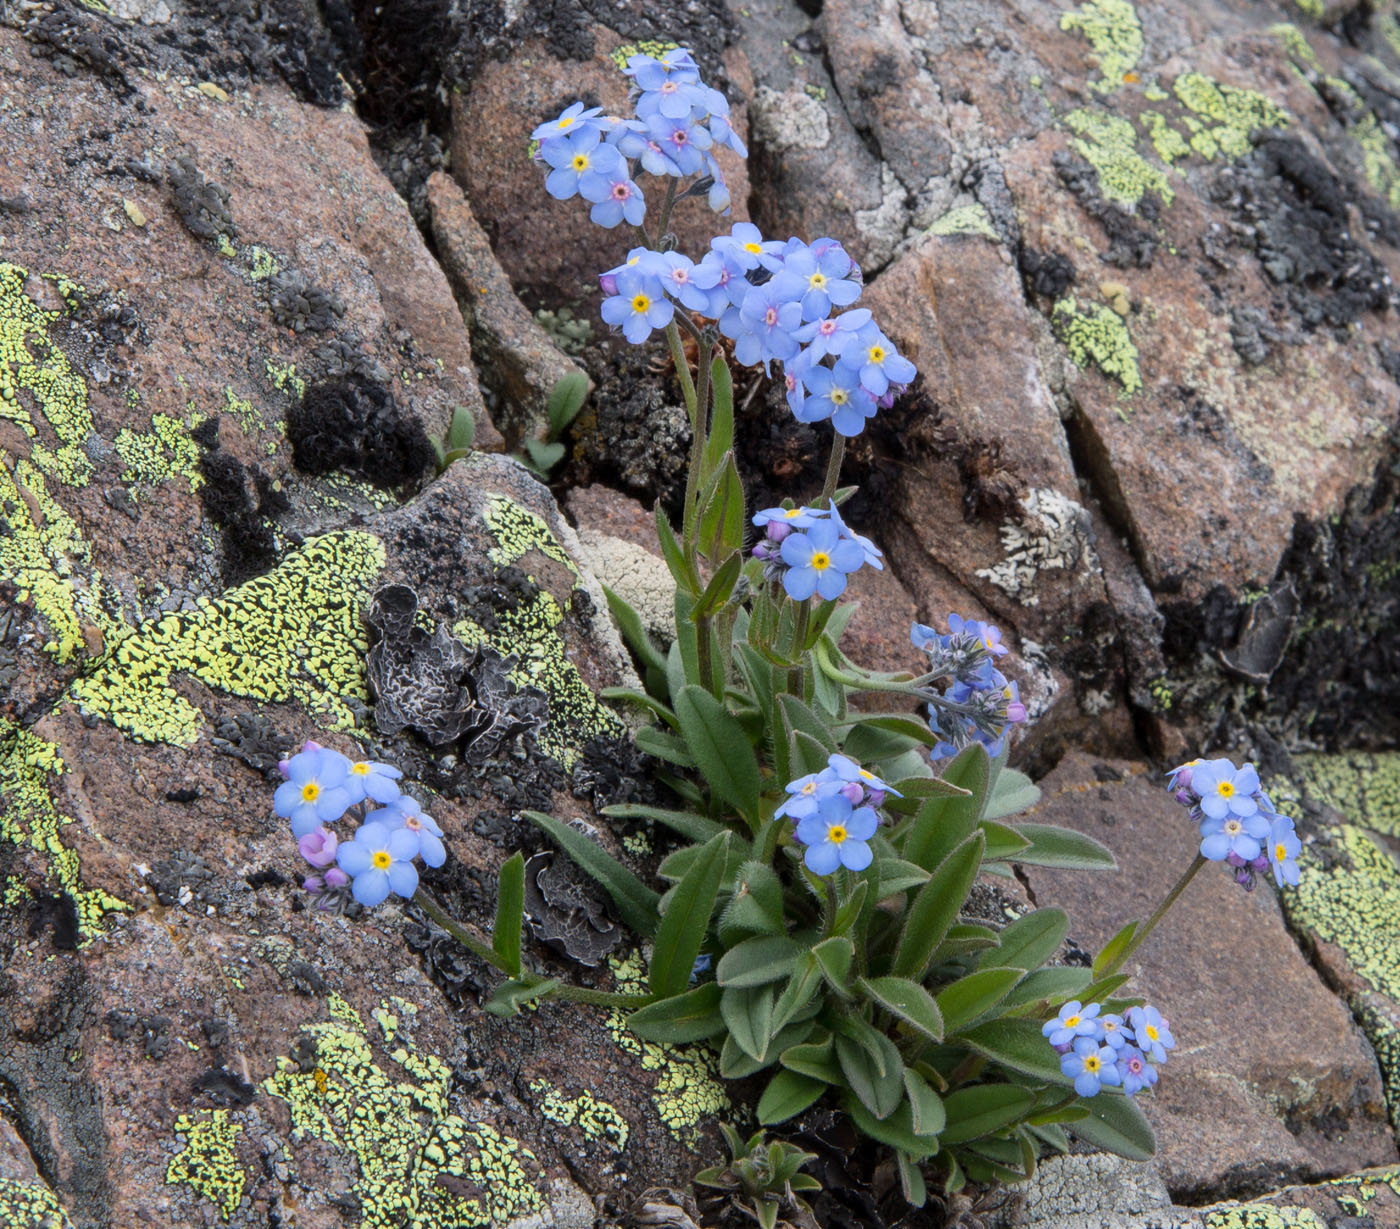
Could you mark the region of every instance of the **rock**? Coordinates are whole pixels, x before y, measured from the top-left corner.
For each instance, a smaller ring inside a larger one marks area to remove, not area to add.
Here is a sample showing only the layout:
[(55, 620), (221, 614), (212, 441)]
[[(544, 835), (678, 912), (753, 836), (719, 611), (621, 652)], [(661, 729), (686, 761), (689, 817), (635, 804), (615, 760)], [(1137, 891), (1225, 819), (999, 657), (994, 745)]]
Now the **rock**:
[[(1395, 1143), (1385, 1124), (1385, 1093), (1375, 1059), (1348, 1012), (1307, 963), (1284, 924), (1270, 881), (1248, 896), (1217, 865), (1206, 865), (1159, 928), (1126, 965), (1134, 989), (1171, 1019), (1177, 1045), (1152, 1096), (1141, 1099), (1158, 1139), (1158, 1166), (1173, 1197), (1192, 1200), (1259, 1193), (1289, 1181), (1314, 1180), (1396, 1160)], [(1107, 845), (1119, 860), (1119, 871), (1100, 876), (1027, 867), (1027, 885), (1037, 906), (1061, 905), (1071, 912), (1073, 937), (1085, 948), (1097, 951), (1128, 919), (1147, 916), (1190, 862), (1200, 837), (1146, 765), (1102, 760), (1075, 751), (1041, 783), (1045, 799), (1027, 817), (1083, 831)]]
[[(636, 241), (629, 227), (606, 231), (589, 221), (587, 204), (578, 199), (557, 202), (545, 192), (543, 173), (530, 157), (530, 132), (575, 100), (584, 97), (614, 113), (626, 114), (629, 79), (621, 74), (616, 56), (625, 39), (607, 28), (595, 25), (590, 32), (591, 52), (572, 58), (556, 46), (534, 40), (514, 45), (506, 58), (483, 64), (463, 90), (453, 96), (452, 175), (463, 188), (506, 274), (527, 302), (590, 304), (586, 314), (593, 320), (598, 274), (622, 262)], [(701, 197), (677, 204), (672, 225), (681, 250), (698, 259), (714, 235), (747, 218), (748, 178), (745, 162), (726, 149), (718, 154), (733, 199), (732, 214), (717, 218)], [(720, 64), (700, 61), (707, 82), (725, 91), (733, 108), (732, 123), (742, 139), (748, 135), (745, 101), (753, 92), (743, 56), (730, 54)], [(654, 226), (664, 192), (649, 175), (639, 182), (649, 204), (646, 225)]]
[(517, 436), (541, 434), (547, 425), (549, 397), (556, 384), (570, 374), (587, 374), (561, 351), (519, 301), (456, 182), (440, 171), (428, 179), (427, 194), (437, 248), (472, 336), (474, 353), (489, 375), (497, 422)]

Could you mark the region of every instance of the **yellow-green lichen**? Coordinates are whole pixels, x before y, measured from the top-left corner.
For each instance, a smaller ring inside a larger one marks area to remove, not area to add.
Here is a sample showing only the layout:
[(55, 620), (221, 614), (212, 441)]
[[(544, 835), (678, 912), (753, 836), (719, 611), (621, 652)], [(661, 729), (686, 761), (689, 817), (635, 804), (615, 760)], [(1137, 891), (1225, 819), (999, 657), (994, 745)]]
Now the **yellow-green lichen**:
[(1165, 115), (1160, 112), (1150, 110), (1142, 112), (1140, 119), (1147, 130), (1148, 136), (1158, 157), (1165, 163), (1169, 165), (1178, 159), (1190, 155), (1191, 148), (1187, 140), (1176, 128), (1172, 127)]
[(225, 1220), (229, 1219), (242, 1201), (247, 1179), (246, 1173), (238, 1159), (236, 1150), (237, 1136), (244, 1130), (241, 1124), (229, 1121), (227, 1109), (215, 1109), (209, 1116), (181, 1115), (175, 1121), (175, 1134), (184, 1139), (184, 1148), (169, 1161), (165, 1180), (167, 1185), (185, 1184), (217, 1207)]
[(1305, 16), (1314, 21), (1321, 21), (1325, 15), (1325, 6), (1322, 0), (1294, 0), (1295, 7)]
[(128, 428), (121, 428), (113, 444), (126, 468), (122, 476), (122, 482), (155, 486), (167, 480), (185, 479), (192, 494), (205, 482), (199, 469), (200, 451), (189, 431), (197, 422), (189, 423), (158, 412), (151, 417), (151, 430), (139, 433)]
[[(517, 663), (510, 675), (517, 685), (538, 687), (549, 699), (549, 722), (536, 736), (541, 749), (571, 769), (583, 744), (593, 736), (618, 736), (626, 729), (615, 713), (602, 704), (569, 658), (568, 646), (558, 630), (565, 618), (560, 602), (542, 585), (533, 599), (501, 614), (490, 631), (468, 618), (453, 626), (453, 634), (468, 645), (486, 644), (504, 655), (516, 655)], [(488, 500), (482, 515), (496, 545), (488, 549), (488, 556), (499, 568), (520, 564), (533, 552), (566, 568), (574, 584), (580, 583), (579, 571), (541, 517), (500, 496)], [(532, 575), (529, 580), (540, 586), (540, 581)]]
[(102, 891), (82, 886), (78, 854), (61, 841), (60, 829), (74, 821), (59, 811), (52, 794), (51, 780), (68, 771), (56, 746), (0, 716), (0, 840), (37, 855), (46, 880), (74, 903), (80, 936), (86, 941), (101, 932), (105, 915), (130, 908), (123, 901)]
[(271, 572), (230, 590), (218, 599), (201, 598), (195, 611), (171, 613), (139, 627), (117, 645), (93, 674), (74, 683), (67, 694), (85, 712), (103, 717), (137, 739), (191, 746), (200, 736), (204, 714), (172, 686), (172, 676), (182, 673), (225, 693), (269, 703), (293, 700), (323, 715), (329, 729), (347, 729), (355, 723), (344, 696), (369, 702), (363, 657), (368, 649), (361, 615), (372, 582), (384, 565), (384, 548), (374, 536), (361, 532), (338, 532), (309, 540)]
[(315, 1065), (306, 1071), (289, 1059), (280, 1059), (277, 1072), (260, 1085), (265, 1092), (287, 1102), (295, 1137), (311, 1137), (351, 1157), (358, 1172), (353, 1192), (360, 1204), (362, 1229), (481, 1229), (541, 1210), (545, 1204), (533, 1178), (538, 1159), (518, 1141), (486, 1122), (470, 1122), (450, 1110), (451, 1067), (435, 1055), (421, 1055), (401, 1033), (391, 1059), (409, 1078), (392, 1077), (377, 1061), (363, 1027), (339, 1019), (307, 1026), (303, 1031), (315, 1044)]
[[(717, 1057), (713, 1049), (701, 1044), (673, 1046), (644, 1041), (626, 1028), (626, 1013), (615, 1009), (609, 1015), (606, 1027), (620, 1050), (638, 1060), (643, 1069), (659, 1073), (652, 1095), (652, 1101), (660, 1119), (680, 1142), (691, 1148), (700, 1144), (705, 1123), (727, 1113), (732, 1104), (719, 1079)], [(647, 988), (645, 967), (640, 953), (633, 952), (624, 957), (610, 957), (609, 963), (620, 993), (645, 993)]]
[(595, 1097), (586, 1090), (571, 1099), (547, 1080), (539, 1079), (530, 1082), (530, 1090), (538, 1096), (537, 1110), (545, 1119), (564, 1126), (577, 1127), (589, 1141), (603, 1144), (614, 1151), (621, 1152), (627, 1145), (630, 1129), (625, 1118), (616, 1107)]
[(282, 270), (282, 265), (270, 251), (258, 245), (251, 245), (247, 253), (249, 265), (249, 278), (254, 281), (266, 281)]
[(1126, 394), (1141, 391), (1142, 383), (1138, 366), (1138, 353), (1123, 319), (1108, 306), (1096, 303), (1080, 310), (1074, 297), (1070, 296), (1056, 302), (1052, 312), (1052, 323), (1073, 362), (1082, 369), (1092, 365), (1120, 384)]
[(1303, 33), (1292, 23), (1278, 23), (1270, 27), (1270, 33), (1278, 37), (1294, 66), (1300, 69), (1316, 69), (1318, 65), (1317, 57)]
[(1115, 89), (1131, 75), (1140, 61), (1144, 48), (1142, 29), (1135, 8), (1126, 0), (1087, 0), (1081, 7), (1061, 16), (1060, 29), (1067, 31), (1080, 31), (1089, 42), (1098, 60), (1101, 79), (1091, 86), (1096, 92), (1107, 93)]
[(1301, 783), (1310, 797), (1331, 806), (1354, 821), (1373, 831), (1400, 838), (1400, 752), (1363, 753), (1356, 752), (1343, 754), (1308, 754), (1295, 757)]
[(928, 233), (939, 236), (977, 235), (998, 243), (1000, 237), (993, 226), (985, 208), (978, 202), (953, 208), (944, 214), (928, 228)]
[(1201, 129), (1191, 137), (1191, 147), (1203, 157), (1212, 158), (1222, 155), (1228, 158), (1238, 158), (1250, 151), (1250, 134), (1256, 130), (1285, 127), (1289, 121), (1287, 113), (1264, 95), (1255, 91), (1223, 85), (1197, 71), (1179, 76), (1172, 87), (1177, 99), (1201, 121)]
[(1327, 1222), (1310, 1209), (1299, 1207), (1278, 1207), (1264, 1203), (1253, 1203), (1233, 1208), (1219, 1209), (1208, 1212), (1205, 1219), (1206, 1229), (1327, 1229)]
[(1064, 122), (1076, 136), (1071, 145), (1097, 170), (1101, 191), (1105, 198), (1125, 206), (1135, 206), (1148, 191), (1157, 194), (1165, 204), (1170, 204), (1174, 196), (1165, 172), (1144, 159), (1138, 151), (1136, 130), (1128, 120), (1104, 111), (1078, 109), (1065, 116)]
[(268, 358), (265, 362), (265, 368), (269, 382), (278, 390), (297, 400), (301, 399), (305, 393), (306, 382), (298, 375), (295, 363), (288, 362), (279, 364)]
[(0, 1225), (12, 1226), (16, 1229), (72, 1229), (72, 1225), (52, 1189), (40, 1180), (26, 1181), (0, 1177)]
[(608, 55), (619, 70), (626, 68), (628, 59), (635, 55), (662, 56), (666, 52), (674, 49), (679, 45), (673, 42), (650, 40), (644, 40), (634, 43), (625, 43), (613, 49)]
[(225, 386), (225, 412), (234, 416), (245, 434), (253, 435), (260, 431), (265, 425), (262, 414), (254, 407), (250, 399), (237, 396), (231, 386)]
[(1376, 116), (1367, 106), (1359, 94), (1344, 80), (1330, 76), (1325, 79), (1329, 89), (1329, 103), (1334, 105), (1345, 100), (1349, 112), (1346, 124), (1349, 135), (1361, 150), (1363, 171), (1369, 185), (1392, 209), (1400, 208), (1400, 169), (1391, 153), (1392, 144)]

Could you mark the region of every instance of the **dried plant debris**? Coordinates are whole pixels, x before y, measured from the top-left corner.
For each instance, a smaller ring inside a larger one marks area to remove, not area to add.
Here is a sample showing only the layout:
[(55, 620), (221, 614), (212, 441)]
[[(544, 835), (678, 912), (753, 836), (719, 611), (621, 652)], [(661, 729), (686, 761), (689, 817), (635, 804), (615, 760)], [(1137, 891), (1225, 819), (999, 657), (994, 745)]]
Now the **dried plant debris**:
[(468, 649), (441, 624), (428, 631), (417, 621), (418, 597), (410, 587), (395, 584), (377, 591), (366, 620), (379, 636), (367, 657), (369, 683), (376, 701), (375, 724), (387, 736), (409, 727), (435, 747), (464, 742), (467, 762), (481, 763), (517, 736), (545, 724), (548, 700), (534, 688), (521, 690), (508, 676), (517, 659), (503, 656), (486, 646)]
[(237, 229), (229, 209), (230, 193), (220, 185), (207, 180), (189, 156), (182, 156), (171, 161), (167, 169), (168, 177), (174, 192), (175, 209), (187, 229), (198, 238), (215, 241), (222, 235), (230, 239), (236, 237)]
[(384, 489), (396, 489), (420, 478), (434, 461), (433, 449), (422, 427), (412, 413), (398, 405), (388, 387), (361, 377), (331, 379), (308, 385), (301, 400), (287, 411), (286, 432), (293, 448), (293, 462), (300, 471), (317, 476), (340, 470), (351, 472)]
[(269, 309), (277, 323), (298, 333), (306, 331), (329, 332), (334, 326), (336, 319), (344, 315), (345, 309), (343, 301), (333, 293), (311, 283), (305, 275), (294, 269), (287, 269), (274, 274), (268, 279)]
[(585, 876), (571, 859), (556, 857), (553, 850), (535, 853), (525, 864), (525, 914), (535, 938), (588, 967), (597, 967), (606, 955), (616, 948), (622, 937), (621, 929), (607, 916), (605, 903), (593, 882)]

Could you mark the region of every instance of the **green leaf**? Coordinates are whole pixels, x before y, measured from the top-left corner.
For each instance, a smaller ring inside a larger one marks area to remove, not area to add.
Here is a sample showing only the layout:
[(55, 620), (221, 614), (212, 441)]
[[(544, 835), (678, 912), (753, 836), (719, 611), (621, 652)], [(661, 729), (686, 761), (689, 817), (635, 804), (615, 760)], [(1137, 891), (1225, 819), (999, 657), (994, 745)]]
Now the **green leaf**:
[[(777, 691), (773, 668), (753, 646), (748, 644), (740, 644), (734, 647), (739, 666), (748, 685), (748, 693), (763, 715), (764, 726), (771, 730), (775, 725), (775, 695)], [(777, 774), (780, 780), (784, 782), (791, 779), (780, 769)]]
[(658, 537), (663, 557), (678, 587), (691, 595), (697, 594), (701, 589), (698, 576), (689, 562), (667, 518), (661, 501), (657, 501), (655, 512)]
[(1074, 1123), (1072, 1129), (1076, 1136), (1102, 1149), (1131, 1160), (1147, 1160), (1156, 1154), (1155, 1139), (1149, 1123), (1132, 1098), (1111, 1093), (1098, 1096), (1084, 1103), (1089, 1115)]
[(695, 761), (686, 744), (676, 737), (650, 726), (646, 726), (636, 732), (634, 740), (638, 749), (658, 758), (685, 768), (695, 768)]
[(1063, 1154), (1069, 1152), (1070, 1142), (1067, 1134), (1059, 1125), (1051, 1123), (1039, 1124), (1027, 1123), (1027, 1130), (1044, 1145), (1057, 1153)]
[(1038, 969), (1058, 951), (1068, 931), (1069, 917), (1062, 909), (1045, 907), (1026, 914), (1001, 930), (999, 947), (993, 952), (986, 952), (979, 963), (1026, 970)]
[(689, 812), (670, 810), (638, 804), (614, 804), (601, 809), (604, 816), (625, 819), (644, 819), (659, 823), (694, 842), (703, 844), (721, 833), (729, 830), (719, 823), (706, 817)]
[(531, 984), (513, 980), (503, 982), (483, 1005), (484, 1010), (499, 1017), (509, 1018), (518, 1014), (521, 1007), (530, 1002), (546, 997), (561, 985), (560, 980), (553, 978)]
[(1047, 999), (1057, 1004), (1076, 998), (1081, 998), (1090, 981), (1090, 970), (1074, 966), (1055, 966), (1030, 972), (1012, 991), (1003, 1002), (1005, 1010)]
[(834, 1054), (834, 1041), (829, 1037), (821, 1042), (808, 1042), (787, 1047), (780, 1052), (779, 1060), (783, 1067), (834, 1086), (844, 1086), (844, 1079)]
[(753, 748), (739, 723), (722, 704), (702, 688), (693, 685), (684, 687), (675, 698), (675, 712), (685, 741), (707, 783), (718, 798), (733, 807), (752, 824), (757, 823), (761, 788), (759, 771)]
[(802, 953), (797, 959), (793, 971), (774, 1008), (774, 1028), (781, 1028), (806, 1008), (823, 980), (822, 969), (812, 951)]
[(991, 1020), (962, 1031), (956, 1040), (1010, 1071), (1031, 1076), (1048, 1083), (1063, 1085), (1069, 1083), (1060, 1070), (1059, 1056), (1048, 1044), (1041, 1031), (1041, 1022), (1022, 1018), (1003, 1018)]
[(944, 1035), (944, 1022), (937, 1003), (931, 994), (919, 983), (905, 978), (890, 976), (858, 980), (858, 984), (872, 1000), (930, 1040), (937, 1042), (942, 1040)]
[(556, 442), (544, 442), (533, 439), (525, 439), (524, 448), (530, 461), (539, 472), (546, 475), (564, 457), (566, 450), (564, 444)]
[(947, 1119), (943, 1100), (917, 1071), (906, 1068), (903, 1073), (906, 1094), (911, 1111), (910, 1124), (913, 1132), (922, 1138), (937, 1135), (944, 1130)]
[(919, 1162), (896, 1148), (895, 1155), (900, 1178), (902, 1195), (911, 1206), (918, 1208), (924, 1206), (927, 1200), (927, 1186)]
[(603, 591), (612, 617), (626, 645), (634, 652), (645, 667), (664, 672), (666, 667), (666, 659), (647, 634), (640, 615), (635, 609), (607, 585), (603, 585)]
[(983, 820), (979, 826), (987, 838), (986, 861), (1015, 859), (1013, 857), (1030, 846), (1030, 841), (1019, 833), (1015, 828), (989, 820)]
[(1035, 1105), (1036, 1097), (1030, 1092), (1014, 1084), (982, 1084), (960, 1089), (949, 1094), (945, 1099), (948, 1122), (942, 1133), (942, 1142), (945, 1146), (974, 1140), (994, 1133), (1023, 1119)]
[(1015, 770), (1003, 767), (992, 784), (984, 818), (996, 820), (1027, 810), (1040, 801), (1041, 790), (1023, 774)]
[(647, 886), (632, 872), (604, 851), (597, 843), (551, 816), (527, 809), (522, 815), (542, 830), (572, 858), (575, 863), (606, 890), (623, 921), (639, 934), (649, 938), (655, 933), (658, 920), (659, 895)]
[(940, 1149), (937, 1136), (923, 1137), (913, 1131), (911, 1119), (911, 1108), (907, 1100), (902, 1100), (895, 1111), (884, 1120), (875, 1117), (856, 1096), (848, 1093), (842, 1097), (842, 1107), (862, 1133), (903, 1153), (918, 1161), (934, 1155)]
[(1082, 1002), (1104, 1002), (1129, 980), (1129, 975), (1120, 973), (1093, 981), (1083, 992)]
[(728, 556), (714, 574), (692, 610), (690, 617), (693, 622), (698, 622), (703, 618), (711, 617), (728, 601), (733, 592), (742, 570), (743, 560), (741, 553), (735, 552)]
[(518, 978), (521, 972), (521, 942), (523, 919), (524, 885), (524, 857), (518, 851), (503, 864), (499, 873), (497, 905), (492, 937), (492, 949), (502, 960), (505, 970), (512, 978)]
[[(790, 694), (778, 694), (778, 702), (788, 731), (801, 731), (809, 736), (822, 746), (828, 756), (838, 749), (827, 722), (820, 718), (798, 698)], [(825, 758), (821, 766), (826, 767)]]
[[(702, 846), (692, 844), (675, 850), (664, 859), (657, 870), (658, 876), (678, 884), (691, 869), (701, 852)], [(748, 843), (741, 838), (726, 829), (731, 839), (726, 855), (720, 883), (727, 883), (736, 875), (741, 864), (748, 858), (752, 851)]]
[(848, 1017), (836, 1022), (835, 1051), (842, 1072), (849, 1087), (877, 1119), (889, 1118), (904, 1097), (903, 1064), (898, 1050), (890, 1039), (858, 1017)]
[(759, 1100), (756, 1115), (760, 1124), (771, 1125), (788, 1120), (809, 1107), (825, 1092), (828, 1086), (825, 1082), (807, 1077), (790, 1070), (781, 1070), (773, 1076)]
[(880, 859), (875, 866), (879, 879), (877, 893), (877, 900), (883, 900), (897, 893), (905, 892), (912, 887), (918, 887), (926, 883), (930, 877), (929, 872), (915, 864), (897, 858), (890, 857)]
[(1133, 920), (1128, 923), (1109, 940), (1094, 959), (1092, 967), (1093, 976), (1098, 979), (1119, 957), (1122, 952), (1131, 942), (1140, 924), (1140, 920)]
[[(990, 968), (977, 971), (949, 984), (936, 997), (944, 1022), (947, 1034), (956, 1033), (1000, 1002), (1024, 975), (1024, 970), (1010, 968)], [(1054, 1055), (1047, 1045), (1047, 1053)]]
[(849, 938), (833, 936), (815, 945), (811, 951), (829, 985), (843, 998), (851, 998), (849, 976), (854, 957), (854, 946)]
[(664, 703), (650, 694), (626, 687), (606, 687), (600, 689), (598, 693), (601, 698), (635, 704), (646, 709), (659, 719), (674, 729), (676, 724), (674, 715)]
[(783, 935), (785, 927), (781, 881), (770, 866), (756, 861), (747, 861), (741, 865), (735, 879), (732, 897), (722, 913), (718, 927), (721, 943), (730, 948), (741, 940), (756, 935)]
[(454, 409), (448, 430), (442, 441), (442, 450), (446, 453), (464, 453), (470, 451), (474, 443), (476, 425), (475, 418), (470, 409), (463, 405), (456, 405)]
[(589, 380), (583, 372), (575, 370), (568, 373), (555, 383), (547, 402), (548, 437), (554, 439), (564, 431), (578, 414), (585, 402), (589, 391)]
[(754, 1060), (761, 1063), (765, 1061), (767, 1048), (773, 1034), (773, 1017), (777, 994), (774, 986), (769, 984), (744, 987), (724, 987), (721, 995), (720, 1010), (731, 1039)]
[(712, 411), (701, 476), (702, 483), (706, 482), (721, 466), (724, 456), (732, 450), (734, 435), (734, 418), (732, 380), (728, 362), (720, 355), (711, 362), (711, 381)]
[(670, 697), (673, 703), (676, 697), (686, 684), (698, 684), (701, 680), (699, 652), (699, 629), (689, 618), (693, 605), (693, 598), (690, 592), (678, 586), (673, 595), (674, 624), (676, 637), (668, 654), (667, 677)]
[(786, 1047), (804, 1042), (814, 1029), (816, 1023), (810, 1019), (791, 1024), (775, 1035), (768, 1043), (766, 1057), (761, 1060), (753, 1058), (737, 1042), (732, 1034), (727, 1036), (721, 1048), (720, 1063), (720, 1075), (726, 1079), (744, 1079), (776, 1063), (778, 1054)]
[(745, 940), (726, 952), (716, 967), (716, 979), (722, 987), (736, 986), (741, 987), (761, 985), (787, 977), (792, 971), (801, 947), (795, 940), (785, 935), (765, 935)]
[(959, 923), (950, 927), (944, 940), (935, 952), (930, 964), (939, 964), (958, 956), (987, 948), (996, 948), (999, 944), (999, 938), (996, 932), (985, 926), (974, 924)]
[(1103, 869), (1116, 869), (1117, 863), (1111, 851), (1094, 839), (1086, 835), (1056, 826), (1034, 823), (1023, 823), (1016, 826), (1018, 832), (1031, 842), (1029, 848), (1016, 855), (1014, 860), (1020, 863), (1062, 869), (1096, 870)]
[(945, 783), (969, 791), (966, 795), (929, 797), (919, 808), (907, 835), (902, 853), (904, 858), (930, 871), (976, 829), (988, 784), (989, 764), (984, 750), (977, 744), (962, 751), (949, 765), (942, 778)]
[(725, 1025), (719, 1009), (721, 989), (715, 982), (707, 982), (683, 994), (642, 1007), (627, 1017), (627, 1027), (643, 1039), (663, 1044), (679, 1044), (698, 1041), (717, 1036), (724, 1031)]
[(957, 915), (981, 864), (984, 838), (981, 832), (976, 832), (956, 848), (933, 872), (928, 882), (919, 890), (910, 907), (891, 968), (892, 974), (921, 980), (931, 956)]
[(822, 771), (827, 765), (828, 754), (820, 741), (803, 731), (797, 730), (790, 733), (788, 741), (789, 753), (789, 769), (794, 779)]
[(690, 868), (678, 883), (661, 918), (655, 937), (650, 967), (650, 992), (661, 999), (685, 992), (707, 934), (733, 834), (727, 830), (717, 834), (701, 848)]
[(747, 526), (742, 482), (731, 450), (724, 455), (707, 489), (702, 495), (698, 539), (700, 550), (708, 559), (715, 560), (742, 549)]
[(840, 906), (832, 922), (831, 930), (832, 936), (842, 936), (848, 933), (859, 917), (866, 900), (870, 885), (868, 880), (862, 878), (856, 885), (848, 897)]

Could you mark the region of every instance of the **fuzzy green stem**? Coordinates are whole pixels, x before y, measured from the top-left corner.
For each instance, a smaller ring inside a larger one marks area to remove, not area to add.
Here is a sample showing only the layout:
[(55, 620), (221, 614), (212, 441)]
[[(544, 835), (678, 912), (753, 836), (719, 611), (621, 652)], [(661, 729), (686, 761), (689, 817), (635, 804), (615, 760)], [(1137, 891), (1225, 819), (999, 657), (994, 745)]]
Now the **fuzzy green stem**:
[(1186, 870), (1145, 923), (1134, 933), (1133, 937), (1113, 962), (1098, 974), (1099, 981), (1116, 973), (1142, 944), (1160, 922), (1194, 877), (1207, 862), (1206, 858), (1198, 853)]
[(846, 442), (846, 437), (835, 432), (821, 495), (817, 503), (817, 507), (830, 506), (836, 490), (843, 461)]

